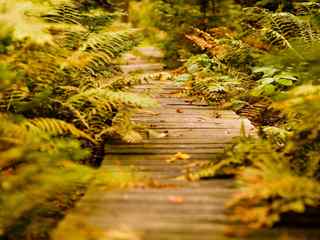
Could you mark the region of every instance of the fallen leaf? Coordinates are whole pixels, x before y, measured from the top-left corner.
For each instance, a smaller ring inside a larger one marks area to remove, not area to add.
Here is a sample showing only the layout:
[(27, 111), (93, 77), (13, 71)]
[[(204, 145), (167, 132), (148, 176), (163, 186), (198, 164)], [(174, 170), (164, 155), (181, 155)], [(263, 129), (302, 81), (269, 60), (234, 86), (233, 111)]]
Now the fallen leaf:
[(168, 135), (168, 133), (163, 133), (165, 132), (160, 133), (154, 130), (149, 129), (149, 130), (146, 131), (147, 137), (149, 139), (153, 138), (154, 140), (154, 138), (158, 139), (167, 137)]
[(181, 196), (169, 196), (168, 199), (170, 203), (180, 204), (184, 202), (185, 201), (183, 197)]
[(190, 155), (179, 152), (178, 153), (166, 161), (169, 163), (170, 163), (180, 160), (185, 160), (190, 159)]

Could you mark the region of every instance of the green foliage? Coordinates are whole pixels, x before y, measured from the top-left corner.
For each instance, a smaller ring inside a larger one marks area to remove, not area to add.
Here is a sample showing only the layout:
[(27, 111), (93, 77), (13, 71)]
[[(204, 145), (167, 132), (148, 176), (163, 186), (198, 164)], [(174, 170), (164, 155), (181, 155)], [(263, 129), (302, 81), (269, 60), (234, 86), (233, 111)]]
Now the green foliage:
[(240, 180), (245, 182), (246, 186), (240, 194), (235, 196), (233, 200), (229, 203), (229, 207), (233, 208), (234, 213), (233, 220), (240, 220), (246, 223), (252, 228), (270, 227), (280, 220), (283, 213), (293, 212), (302, 214), (308, 207), (319, 207), (319, 194), (320, 186), (318, 181), (304, 176), (299, 176), (293, 171), (281, 160), (274, 158), (275, 163), (270, 160), (262, 162), (257, 162), (251, 167), (244, 170), (240, 176)]
[(169, 67), (176, 67), (178, 59), (180, 58), (180, 54), (177, 50), (177, 46), (181, 48), (181, 44), (185, 44), (184, 38), (184, 34), (201, 16), (200, 9), (193, 3), (183, 3), (178, 1), (174, 2), (156, 1), (153, 3), (154, 9), (152, 16), (154, 20), (153, 23), (158, 28), (163, 31), (165, 31), (167, 35), (166, 40), (161, 43), (161, 47), (165, 50), (165, 60)]
[(272, 67), (259, 67), (253, 69), (253, 74), (256, 74), (263, 73), (263, 77), (259, 80), (257, 81), (257, 85), (256, 87), (252, 89), (250, 94), (255, 97), (264, 96), (273, 96), (278, 95), (282, 93), (292, 87), (298, 83), (298, 78), (288, 71), (281, 71), (276, 68)]
[(73, 125), (65, 122), (61, 120), (50, 118), (34, 118), (36, 119), (31, 119), (25, 123), (21, 124), (28, 129), (30, 131), (43, 131), (47, 133), (52, 136), (59, 136), (68, 135), (70, 134), (75, 137), (79, 138), (83, 138), (95, 143), (95, 139), (94, 141), (89, 135), (78, 129)]
[[(129, 50), (138, 43), (139, 35), (136, 30), (127, 30), (118, 32), (108, 31), (108, 27), (116, 15), (107, 13), (101, 10), (91, 10), (85, 12), (75, 4), (71, 3), (57, 5), (48, 13), (43, 16), (44, 22), (49, 25), (53, 44), (37, 45), (27, 40), (23, 42), (5, 56), (4, 61), (22, 73), (24, 80), (4, 92), (3, 97), (0, 101), (2, 109), (27, 116), (46, 117), (52, 117), (74, 123), (89, 134), (102, 136), (105, 127), (112, 124), (112, 119), (118, 111), (143, 107), (155, 103), (147, 98), (119, 91), (111, 84), (115, 81), (109, 76), (116, 75), (119, 71), (113, 62), (122, 53)], [(104, 85), (96, 86), (97, 77), (100, 82), (104, 81)], [(31, 70), (30, 66), (35, 66)]]
[[(203, 31), (197, 30), (192, 34), (188, 34), (187, 38), (207, 53), (207, 57), (193, 56), (185, 65), (177, 79), (186, 84), (188, 93), (206, 100), (223, 103), (227, 107), (231, 107), (254, 122), (259, 128), (259, 137), (242, 137), (238, 140), (220, 156), (199, 171), (189, 174), (188, 178), (193, 179), (221, 176), (236, 176), (242, 187), (241, 193), (235, 196), (228, 206), (232, 209), (232, 218), (237, 221), (243, 221), (253, 228), (270, 227), (281, 220), (284, 214), (289, 212), (302, 213), (309, 208), (319, 208), (319, 139), (319, 95), (319, 25), (315, 20), (319, 13), (317, 3), (297, 3), (292, 5), (290, 12), (282, 12), (279, 3), (275, 8), (270, 5), (266, 9), (261, 7), (262, 1), (256, 7), (252, 7), (258, 1), (252, 1), (244, 11), (241, 21), (241, 34), (220, 26), (221, 31)], [(245, 51), (237, 52), (235, 46), (230, 43), (236, 39)], [(212, 96), (207, 92), (211, 89), (224, 94), (219, 97)], [(221, 78), (228, 79), (232, 87), (228, 90)], [(239, 60), (239, 64), (232, 61), (233, 53)]]
[(25, 124), (25, 120), (13, 116), (1, 114), (0, 139), (1, 142), (0, 156), (0, 180), (1, 184), (0, 193), (0, 207), (1, 211), (0, 220), (0, 226), (1, 234), (6, 234), (15, 223), (20, 218), (47, 201), (51, 198), (55, 197), (58, 192), (67, 192), (75, 189), (77, 185), (86, 184), (93, 175), (94, 170), (77, 164), (76, 162), (87, 157), (91, 152), (81, 148), (81, 144), (75, 139), (56, 137), (48, 134), (40, 128), (34, 129)]
[[(211, 58), (206, 54), (202, 54), (200, 55), (195, 55), (189, 59), (184, 65), (184, 72), (176, 77), (176, 82), (183, 82), (187, 87), (186, 93), (192, 96), (196, 96), (202, 99), (215, 104), (224, 102), (230, 100), (230, 98), (237, 95), (244, 90), (245, 85), (242, 84), (245, 74), (237, 74), (232, 67), (225, 64), (226, 58), (216, 55)], [(188, 38), (198, 42), (202, 42), (197, 38), (191, 36)], [(201, 35), (206, 33), (200, 31)]]
[(245, 182), (246, 189), (242, 194), (236, 197), (231, 206), (235, 208), (236, 218), (243, 220), (249, 223), (254, 227), (271, 226), (280, 219), (282, 213), (291, 211), (301, 213), (308, 207), (319, 207), (319, 200), (318, 196), (319, 186), (319, 116), (319, 104), (316, 102), (319, 97), (319, 87), (306, 85), (294, 89), (290, 91), (286, 99), (276, 103), (275, 107), (280, 110), (288, 116), (288, 125), (291, 129), (289, 132), (281, 129), (270, 128), (264, 129), (266, 136), (266, 140), (249, 140), (239, 144), (233, 150), (231, 159), (235, 162), (241, 163), (237, 166), (250, 166), (240, 173), (240, 180)]
[(244, 186), (243, 191), (233, 199), (229, 206), (234, 209), (233, 215), (234, 219), (244, 221), (254, 228), (267, 226), (269, 227), (280, 220), (283, 213), (290, 212), (303, 213), (307, 207), (319, 207), (319, 199), (318, 195), (319, 187), (319, 153), (320, 149), (319, 140), (319, 105), (317, 101), (319, 97), (319, 87), (309, 85), (296, 88), (289, 92), (287, 98), (275, 103), (275, 108), (280, 109), (288, 118), (287, 128), (290, 127), (290, 131), (283, 129), (272, 127), (263, 128), (264, 138), (260, 139), (252, 138), (243, 138), (238, 142), (228, 151), (227, 156), (210, 164), (211, 165), (190, 177), (195, 178), (213, 176), (221, 174), (236, 174)]
[[(282, 117), (269, 105), (275, 99), (280, 99), (285, 96), (286, 92), (296, 86), (308, 81), (318, 82), (316, 75), (318, 71), (315, 63), (317, 58), (316, 52), (319, 42), (318, 26), (307, 17), (285, 12), (274, 13), (264, 9), (253, 7), (245, 9), (241, 18), (242, 33), (238, 33), (225, 26), (211, 29), (207, 32), (196, 29), (190, 34), (185, 35), (188, 39), (206, 53), (215, 66), (210, 68), (203, 68), (187, 63), (194, 60), (193, 56), (185, 65), (185, 71), (193, 74), (193, 79), (186, 81), (188, 93), (212, 102), (223, 103), (227, 106), (233, 106), (237, 113), (244, 115), (258, 125), (269, 125), (282, 121)], [(270, 38), (273, 33), (277, 38)]]
[(130, 119), (131, 113), (140, 108), (153, 106), (158, 104), (147, 97), (128, 92), (128, 88), (140, 82), (135, 79), (125, 79), (116, 63), (118, 57), (138, 44), (141, 36), (138, 31), (124, 26), (119, 32), (114, 20), (120, 15), (115, 12), (111, 13), (97, 6), (96, 1), (73, 1), (69, 0), (53, 1), (13, 0), (15, 1), (0, 1), (0, 214), (0, 238), (19, 239), (49, 239), (49, 228), (55, 227), (56, 222), (64, 217), (64, 211), (72, 206), (94, 176), (97, 171), (80, 163), (88, 163), (96, 153), (92, 151), (112, 134), (122, 136), (124, 140), (132, 142), (138, 141), (142, 138), (134, 129)]
[(209, 28), (218, 24), (219, 23), (227, 21), (228, 17), (231, 13), (235, 13), (233, 1), (226, 0), (222, 1), (194, 1), (186, 0), (164, 1), (166, 0), (148, 1), (144, 0), (144, 5), (148, 5), (148, 17), (150, 19), (151, 27), (155, 28), (160, 30), (159, 46), (164, 50), (165, 55), (164, 60), (168, 67), (173, 68), (181, 65), (181, 60), (183, 61), (197, 51), (197, 49), (193, 48), (185, 38), (184, 35), (191, 32), (194, 27), (202, 29)]

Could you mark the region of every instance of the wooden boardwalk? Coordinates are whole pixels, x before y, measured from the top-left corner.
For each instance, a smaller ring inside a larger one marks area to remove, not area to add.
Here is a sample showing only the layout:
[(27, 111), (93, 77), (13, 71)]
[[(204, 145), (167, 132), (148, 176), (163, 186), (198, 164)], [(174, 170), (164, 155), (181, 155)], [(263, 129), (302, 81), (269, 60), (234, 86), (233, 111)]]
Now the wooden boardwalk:
[[(224, 234), (230, 223), (226, 215), (224, 204), (237, 189), (233, 180), (211, 180), (195, 182), (184, 180), (177, 180), (176, 176), (181, 176), (190, 164), (196, 161), (205, 161), (213, 157), (231, 142), (232, 138), (240, 134), (241, 121), (237, 115), (230, 111), (221, 111), (204, 104), (194, 104), (186, 99), (177, 97), (178, 88), (171, 81), (159, 81), (140, 86), (135, 91), (147, 91), (160, 102), (160, 107), (137, 114), (133, 119), (138, 123), (143, 124), (152, 130), (143, 133), (144, 139), (142, 143), (136, 144), (128, 144), (118, 141), (106, 145), (107, 154), (100, 170), (112, 176), (122, 172), (131, 171), (129, 166), (134, 166), (136, 172), (154, 180), (146, 185), (139, 185), (124, 189), (102, 190), (98, 187), (93, 186), (66, 220), (71, 217), (82, 219), (88, 225), (101, 229), (106, 235), (106, 240), (120, 239), (125, 240), (222, 240), (226, 239), (287, 240), (319, 239), (319, 231), (302, 229), (276, 229), (258, 232), (250, 235), (229, 237)], [(172, 164), (166, 161), (179, 152), (190, 155), (190, 159), (178, 160)], [(244, 121), (248, 133), (252, 127), (248, 121)], [(237, 226), (244, 231), (244, 226)]]

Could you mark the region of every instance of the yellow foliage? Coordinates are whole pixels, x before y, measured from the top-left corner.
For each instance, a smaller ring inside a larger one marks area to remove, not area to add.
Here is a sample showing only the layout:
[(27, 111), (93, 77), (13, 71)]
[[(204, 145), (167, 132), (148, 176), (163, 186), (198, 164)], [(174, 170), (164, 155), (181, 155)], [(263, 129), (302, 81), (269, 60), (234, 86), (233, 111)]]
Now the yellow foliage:
[(174, 156), (167, 160), (168, 163), (172, 163), (180, 160), (187, 160), (191, 158), (191, 156), (187, 154), (180, 152), (178, 152), (178, 153), (174, 155)]

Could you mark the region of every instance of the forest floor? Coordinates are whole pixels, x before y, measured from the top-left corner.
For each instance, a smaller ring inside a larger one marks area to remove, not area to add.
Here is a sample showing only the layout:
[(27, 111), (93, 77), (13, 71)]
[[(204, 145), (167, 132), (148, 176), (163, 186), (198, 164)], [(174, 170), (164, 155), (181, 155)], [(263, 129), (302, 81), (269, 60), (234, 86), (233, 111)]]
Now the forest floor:
[(126, 64), (123, 68), (124, 72), (140, 71), (159, 75), (158, 79), (135, 88), (134, 92), (143, 92), (159, 100), (159, 106), (152, 109), (145, 109), (134, 116), (135, 123), (144, 125), (149, 130), (141, 130), (144, 139), (142, 143), (134, 144), (129, 144), (116, 140), (106, 146), (106, 156), (99, 171), (114, 180), (110, 189), (94, 184), (77, 206), (68, 216), (61, 225), (66, 224), (75, 219), (82, 219), (79, 228), (99, 229), (108, 240), (118, 239), (127, 240), (218, 240), (229, 239), (288, 240), (317, 239), (314, 230), (279, 228), (255, 232), (250, 234), (244, 226), (231, 224), (224, 206), (232, 194), (238, 190), (234, 180), (228, 179), (218, 179), (193, 182), (186, 179), (179, 178), (191, 168), (195, 168), (200, 164), (212, 158), (232, 142), (233, 138), (239, 136), (243, 122), (247, 133), (254, 129), (248, 120), (241, 119), (232, 111), (220, 110), (215, 107), (193, 101), (180, 95), (181, 89), (166, 77), (168, 73), (162, 72), (162, 65), (158, 59), (162, 57), (155, 48), (140, 48), (140, 52), (145, 58), (128, 54)]

